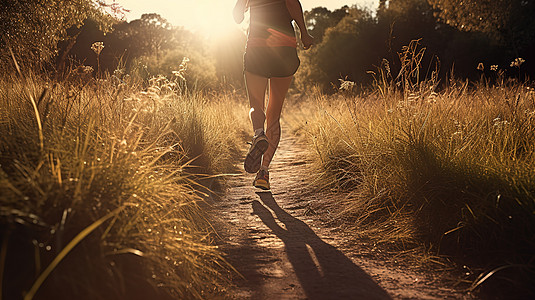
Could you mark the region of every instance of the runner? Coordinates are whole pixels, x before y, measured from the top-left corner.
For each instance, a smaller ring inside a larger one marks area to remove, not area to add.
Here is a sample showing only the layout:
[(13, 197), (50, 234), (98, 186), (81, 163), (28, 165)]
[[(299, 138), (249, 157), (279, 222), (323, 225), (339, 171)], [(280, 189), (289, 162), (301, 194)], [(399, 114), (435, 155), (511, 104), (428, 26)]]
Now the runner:
[[(310, 48), (313, 43), (313, 37), (309, 34), (305, 25), (301, 3), (297, 0), (237, 0), (234, 10), (234, 18), (237, 23), (243, 22), (245, 11), (250, 10), (250, 23), (246, 49), (244, 57), (244, 68), (246, 87), (251, 108), (249, 114), (253, 126), (254, 134), (251, 145), (244, 162), (244, 167), (247, 173), (257, 173), (253, 185), (258, 188), (269, 190), (269, 166), (279, 144), (281, 132), (280, 123), (280, 117), (285, 97), (294, 75), (300, 64), (296, 49), (297, 45), (296, 36), (292, 23), (294, 20), (301, 31), (301, 40), (305, 50)], [(265, 93), (269, 85), (269, 97), (266, 110), (265, 105)]]

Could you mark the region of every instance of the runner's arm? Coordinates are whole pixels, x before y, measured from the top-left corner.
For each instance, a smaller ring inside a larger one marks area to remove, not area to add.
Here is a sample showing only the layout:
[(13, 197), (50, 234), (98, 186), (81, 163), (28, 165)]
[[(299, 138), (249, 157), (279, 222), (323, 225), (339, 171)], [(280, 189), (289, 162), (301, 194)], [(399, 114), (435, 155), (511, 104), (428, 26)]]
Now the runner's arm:
[(233, 12), (234, 19), (236, 23), (240, 24), (244, 19), (244, 14), (249, 4), (249, 0), (237, 0)]
[(301, 35), (301, 40), (303, 44), (305, 50), (310, 48), (314, 42), (314, 38), (309, 34), (305, 24), (303, 12), (301, 4), (299, 0), (286, 0), (286, 5), (291, 16), (295, 21), (300, 29)]

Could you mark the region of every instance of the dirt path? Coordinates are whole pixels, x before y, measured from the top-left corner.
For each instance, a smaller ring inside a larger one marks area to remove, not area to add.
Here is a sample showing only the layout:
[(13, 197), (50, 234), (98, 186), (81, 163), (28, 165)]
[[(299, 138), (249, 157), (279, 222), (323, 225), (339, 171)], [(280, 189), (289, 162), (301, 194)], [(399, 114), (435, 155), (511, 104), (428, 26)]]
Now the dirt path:
[(213, 213), (221, 218), (215, 225), (221, 236), (221, 248), (227, 255), (227, 259), (243, 277), (234, 276), (233, 281), (235, 286), (229, 293), (232, 298), (241, 299), (457, 299), (471, 299), (470, 296), (442, 286), (441, 281), (433, 271), (424, 274), (408, 270), (402, 265), (396, 265), (396, 260), (381, 261), (369, 258), (369, 250), (364, 250), (341, 233), (322, 224), (319, 217), (311, 214), (308, 208), (311, 201), (321, 201), (318, 196), (310, 195), (304, 188), (307, 169), (303, 146), (298, 143), (296, 138), (287, 135), (283, 139), (272, 165), (271, 176), (272, 192), (261, 192), (250, 185), (254, 176), (246, 173), (232, 178), (226, 196), (215, 203)]

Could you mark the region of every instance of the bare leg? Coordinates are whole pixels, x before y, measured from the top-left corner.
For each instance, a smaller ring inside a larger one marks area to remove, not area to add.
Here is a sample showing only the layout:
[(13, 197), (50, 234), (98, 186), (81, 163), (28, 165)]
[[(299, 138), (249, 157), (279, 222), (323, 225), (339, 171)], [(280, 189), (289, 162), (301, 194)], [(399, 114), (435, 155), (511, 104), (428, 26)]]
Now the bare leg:
[(262, 164), (263, 168), (269, 166), (277, 148), (280, 140), (281, 131), (280, 122), (280, 117), (285, 97), (291, 83), (293, 76), (289, 77), (279, 78), (271, 78), (269, 81), (269, 99), (266, 112), (267, 125), (266, 133), (269, 143), (269, 147), (264, 154)]
[(264, 111), (265, 99), (265, 93), (268, 81), (268, 79), (264, 77), (250, 73), (246, 71), (245, 74), (245, 79), (250, 106), (251, 108), (249, 114), (253, 126), (253, 130), (263, 129), (266, 118)]

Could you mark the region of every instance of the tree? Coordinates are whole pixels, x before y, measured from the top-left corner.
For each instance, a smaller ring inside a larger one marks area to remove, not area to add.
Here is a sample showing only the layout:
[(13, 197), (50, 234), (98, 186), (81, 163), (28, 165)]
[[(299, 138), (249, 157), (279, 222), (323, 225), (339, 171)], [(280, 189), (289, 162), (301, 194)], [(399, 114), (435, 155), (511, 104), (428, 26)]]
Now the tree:
[(140, 19), (133, 20), (129, 23), (124, 23), (115, 27), (115, 35), (129, 46), (130, 55), (137, 56), (153, 54), (159, 56), (161, 51), (165, 50), (172, 47), (176, 41), (175, 34), (178, 31), (169, 22), (158, 14), (153, 13), (149, 14), (143, 14)]
[(381, 55), (380, 51), (384, 48), (379, 46), (384, 40), (378, 39), (376, 22), (370, 12), (353, 7), (347, 9), (347, 15), (340, 20), (335, 26), (326, 29), (322, 42), (318, 44), (310, 50), (301, 54), (302, 63), (297, 75), (296, 81), (298, 88), (304, 89), (307, 86), (317, 84), (325, 91), (333, 90), (331, 84), (338, 83), (338, 79), (345, 79), (361, 83), (367, 81), (370, 77), (365, 72), (380, 61)]
[(39, 64), (48, 61), (57, 54), (57, 43), (67, 38), (67, 29), (74, 26), (78, 27), (83, 25), (84, 20), (91, 18), (98, 21), (102, 30), (109, 30), (115, 18), (104, 10), (109, 6), (100, 1), (90, 0), (72, 0), (68, 1), (56, 0), (1, 0), (0, 5), (0, 32), (2, 32), (0, 62), (4, 67), (11, 58), (8, 47), (15, 53), (17, 59), (27, 64)]
[(535, 11), (535, 5), (534, 1), (519, 0), (428, 0), (438, 11), (437, 16), (441, 18), (445, 23), (465, 31), (474, 31), (481, 32), (493, 38), (499, 44), (511, 46), (514, 55), (518, 56), (527, 49), (533, 47), (533, 42), (535, 35), (535, 21), (533, 18)]
[(480, 31), (492, 34), (497, 34), (505, 25), (507, 17), (512, 1), (508, 0), (429, 0), (430, 3), (439, 10), (438, 16), (448, 24), (456, 27), (462, 30), (471, 31)]
[[(129, 73), (138, 75), (142, 78), (148, 79), (159, 74), (172, 78), (176, 76), (172, 72), (180, 69), (180, 65), (185, 57), (190, 60), (185, 77), (191, 86), (196, 83), (205, 86), (216, 80), (214, 63), (209, 54), (209, 48), (202, 36), (193, 33), (181, 27), (175, 27), (158, 14), (143, 14), (140, 19), (115, 24), (112, 31), (105, 35), (98, 29), (98, 24), (90, 20), (86, 21), (69, 54), (70, 62), (76, 66), (81, 63), (98, 68), (105, 72), (112, 72), (118, 68), (124, 68)], [(98, 63), (95, 54), (91, 49), (91, 45), (96, 41), (102, 41), (105, 47), (100, 55), (100, 59)]]
[(305, 11), (305, 16), (306, 24), (308, 28), (311, 35), (315, 37), (316, 43), (320, 43), (323, 39), (325, 32), (328, 28), (336, 26), (349, 12), (349, 6), (343, 6), (343, 7), (332, 12), (324, 7), (318, 7), (314, 8), (310, 11)]

